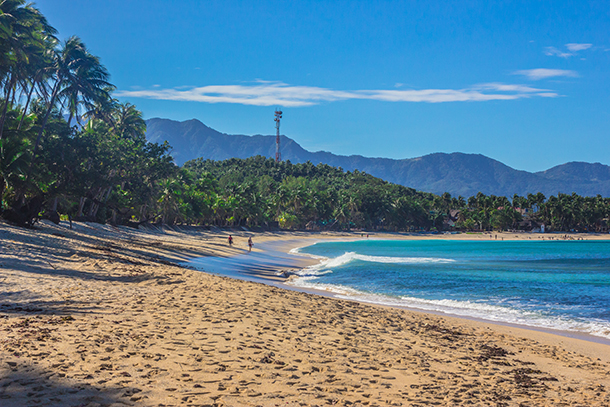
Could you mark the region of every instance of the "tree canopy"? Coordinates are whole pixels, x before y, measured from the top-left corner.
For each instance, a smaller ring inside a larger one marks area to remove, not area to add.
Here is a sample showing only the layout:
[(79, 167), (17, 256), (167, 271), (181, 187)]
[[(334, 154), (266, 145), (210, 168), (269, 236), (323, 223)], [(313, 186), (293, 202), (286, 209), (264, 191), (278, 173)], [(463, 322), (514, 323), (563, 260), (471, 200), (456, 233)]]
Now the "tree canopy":
[(543, 224), (551, 230), (604, 231), (610, 212), (610, 199), (564, 194), (547, 198), (540, 193), (508, 198), (481, 194), (467, 198), (430, 194), (387, 182), (360, 171), (348, 172), (322, 164), (279, 162), (261, 156), (221, 161), (193, 160), (180, 167), (174, 165), (169, 144), (148, 143), (145, 137), (146, 125), (137, 106), (114, 99), (110, 73), (78, 37), (73, 36), (61, 43), (55, 37), (56, 31), (36, 8), (23, 0), (2, 0), (0, 8), (0, 217), (29, 227), (41, 216), (57, 221), (62, 217), (120, 224), (135, 224), (153, 222), (225, 226), (331, 229), (380, 229), (396, 231), (436, 230), (493, 230), (535, 228)]

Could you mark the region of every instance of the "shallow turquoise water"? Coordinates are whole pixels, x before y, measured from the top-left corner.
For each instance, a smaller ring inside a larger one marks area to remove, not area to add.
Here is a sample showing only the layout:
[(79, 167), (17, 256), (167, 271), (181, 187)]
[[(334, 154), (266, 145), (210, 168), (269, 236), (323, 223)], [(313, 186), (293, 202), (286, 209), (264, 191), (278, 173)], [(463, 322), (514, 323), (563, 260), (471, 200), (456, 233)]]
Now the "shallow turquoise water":
[(450, 241), (365, 240), (348, 242), (324, 242), (300, 249), (299, 253), (320, 256), (322, 264), (302, 270), (291, 284), (298, 287), (330, 291), (340, 297), (396, 306), (403, 306), (495, 321), (584, 333), (610, 339), (610, 241)]

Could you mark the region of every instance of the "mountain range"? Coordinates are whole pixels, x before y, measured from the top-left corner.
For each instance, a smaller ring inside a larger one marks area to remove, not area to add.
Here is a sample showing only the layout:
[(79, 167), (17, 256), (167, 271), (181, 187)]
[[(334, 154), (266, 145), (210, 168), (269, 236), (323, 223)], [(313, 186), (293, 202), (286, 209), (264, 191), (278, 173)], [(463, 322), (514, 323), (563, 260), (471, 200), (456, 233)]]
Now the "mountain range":
[[(427, 192), (439, 194), (448, 192), (453, 196), (469, 197), (479, 192), (501, 196), (525, 195), (540, 192), (548, 196), (560, 193), (575, 193), (585, 196), (610, 196), (610, 167), (599, 163), (571, 162), (535, 173), (514, 169), (498, 161), (480, 154), (448, 153), (435, 153), (420, 157), (405, 159), (371, 158), (358, 155), (342, 156), (323, 151), (311, 152), (306, 150), (293, 140), (285, 136), (280, 137), (282, 159), (297, 163), (310, 162), (314, 164), (323, 163), (350, 171), (359, 170), (388, 181)], [(158, 118), (147, 119), (147, 141), (154, 142), (168, 141), (173, 149), (171, 153), (178, 165), (196, 158), (223, 160), (231, 158), (245, 158), (258, 155), (275, 157), (275, 135), (230, 135), (219, 132), (194, 119), (181, 122)]]

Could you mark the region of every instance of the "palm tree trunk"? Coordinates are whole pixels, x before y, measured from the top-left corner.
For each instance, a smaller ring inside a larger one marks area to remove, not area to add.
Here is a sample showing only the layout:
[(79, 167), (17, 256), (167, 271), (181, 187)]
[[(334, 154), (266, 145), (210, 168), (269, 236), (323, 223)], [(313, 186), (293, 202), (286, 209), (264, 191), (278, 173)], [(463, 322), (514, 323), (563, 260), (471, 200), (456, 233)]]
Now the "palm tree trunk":
[(67, 122), (69, 127), (71, 127), (71, 123), (73, 116), (73, 112), (70, 108), (70, 112), (69, 117)]
[[(104, 202), (105, 203), (108, 199), (112, 189), (112, 186), (111, 186), (106, 189), (108, 190), (102, 190), (102, 192), (98, 195), (100, 195), (100, 199), (98, 200), (101, 200), (101, 197), (105, 195)], [(95, 218), (96, 217), (100, 207), (100, 204), (95, 204), (95, 208), (92, 216)]]
[(6, 116), (8, 109), (11, 92), (13, 86), (10, 85), (13, 83), (13, 74), (12, 74), (10, 79), (9, 80), (9, 84), (8, 88), (6, 92), (5, 102), (3, 107), (3, 111), (2, 115), (0, 119), (0, 140), (2, 140), (4, 124), (5, 122)]
[[(10, 92), (10, 88), (9, 87), (5, 102), (0, 124), (0, 141), (2, 140), (4, 124), (8, 107), (9, 101)], [(3, 193), (4, 187), (4, 179), (2, 179), (2, 191)], [(2, 194), (0, 194), (0, 207), (1, 205)], [(2, 160), (2, 156), (0, 154), (0, 165)]]
[(144, 204), (141, 208), (140, 214), (141, 213), (140, 217), (140, 221), (145, 220), (146, 218), (146, 214), (147, 204)]
[[(30, 163), (25, 179), (24, 186), (27, 185), (33, 168), (33, 165), (36, 159), (36, 154), (40, 144), (40, 142), (53, 106), (54, 101), (56, 97), (60, 86), (61, 81), (59, 78), (54, 86), (53, 92), (50, 100), (49, 105), (35, 143)], [(22, 196), (24, 190), (22, 190), (17, 193), (18, 197)]]
[(81, 196), (77, 213), (77, 217), (82, 217), (83, 215), (83, 210), (86, 198)]
[[(62, 80), (58, 79), (54, 87), (52, 95), (50, 100), (49, 105), (35, 143), (33, 151), (32, 163), (34, 162), (35, 158), (40, 142), (51, 112), (53, 107), (53, 105), (59, 89), (61, 81)], [(31, 164), (30, 167), (31, 170)]]
[(3, 208), (2, 203), (2, 197), (4, 192), (5, 186), (5, 182), (4, 178), (0, 173), (0, 212), (1, 212)]
[(28, 95), (25, 106), (23, 110), (23, 113), (20, 120), (17, 130), (20, 130), (25, 117), (27, 113), (27, 110), (29, 106), (33, 92), (35, 88), (35, 83), (32, 83), (32, 86)]
[(14, 105), (15, 103), (16, 91), (17, 89), (16, 80), (14, 84), (13, 82), (13, 89), (11, 101), (11, 105)]
[(88, 217), (91, 218), (94, 216), (94, 212), (96, 211), (97, 205), (94, 200), (91, 204), (91, 207), (89, 208)]
[(100, 192), (101, 194), (102, 189), (103, 188), (99, 187), (97, 192), (96, 193), (93, 197), (92, 202), (88, 215), (90, 217), (94, 216), (94, 215), (97, 211), (98, 204), (96, 204), (96, 201), (99, 200)]
[(105, 195), (104, 202), (108, 202), (106, 201), (108, 200), (112, 190), (112, 186), (109, 186)]

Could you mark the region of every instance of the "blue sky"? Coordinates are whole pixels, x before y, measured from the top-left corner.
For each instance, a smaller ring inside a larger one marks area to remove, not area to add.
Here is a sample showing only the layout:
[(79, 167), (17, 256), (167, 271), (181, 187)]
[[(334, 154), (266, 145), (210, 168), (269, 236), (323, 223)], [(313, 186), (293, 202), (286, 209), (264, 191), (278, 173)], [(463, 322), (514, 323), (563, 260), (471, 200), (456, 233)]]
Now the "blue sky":
[(343, 155), (357, 154), (373, 157), (410, 158), (437, 152), (481, 153), (520, 170), (539, 171), (570, 161), (610, 163), (610, 12), (608, 1), (307, 1), (293, 2), (279, 1), (41, 0), (34, 2), (64, 39), (77, 34), (110, 71), (118, 99), (136, 104), (146, 118), (159, 117), (181, 120), (196, 118), (216, 130), (231, 134), (274, 134), (273, 111), (279, 105), (285, 113), (280, 130), (310, 151), (324, 150)]

